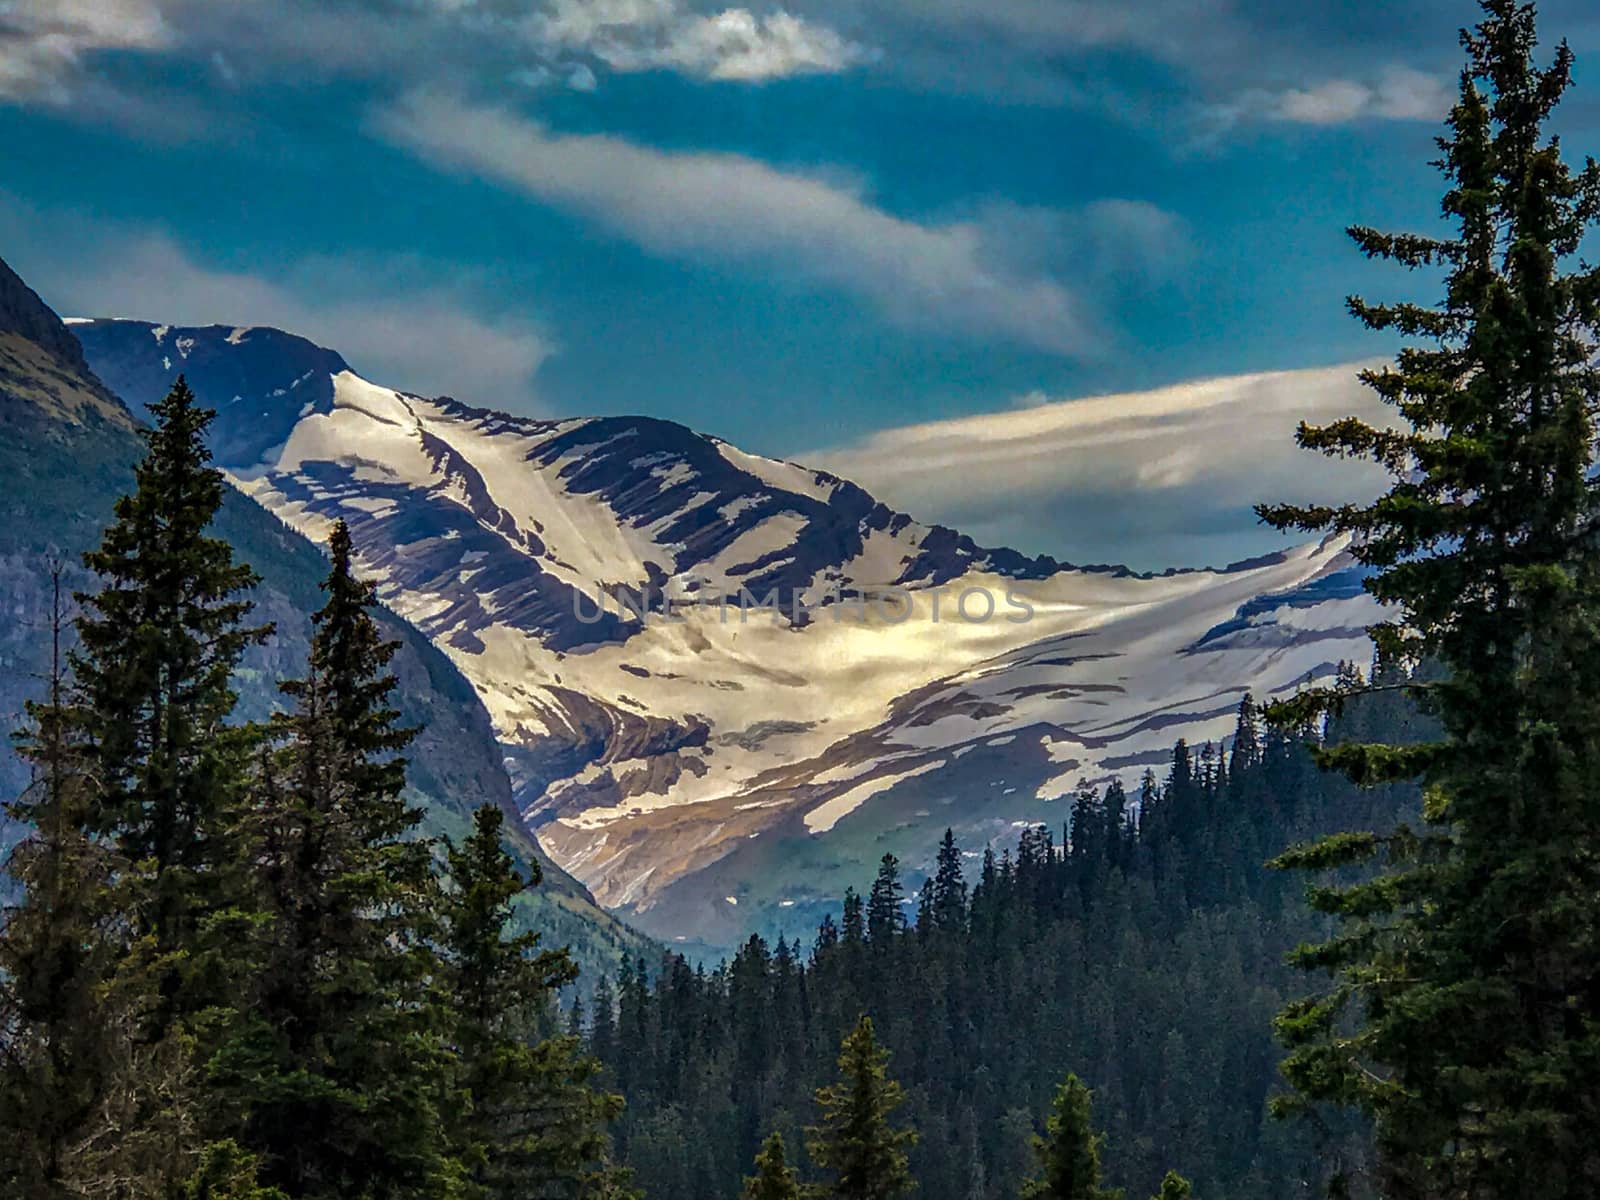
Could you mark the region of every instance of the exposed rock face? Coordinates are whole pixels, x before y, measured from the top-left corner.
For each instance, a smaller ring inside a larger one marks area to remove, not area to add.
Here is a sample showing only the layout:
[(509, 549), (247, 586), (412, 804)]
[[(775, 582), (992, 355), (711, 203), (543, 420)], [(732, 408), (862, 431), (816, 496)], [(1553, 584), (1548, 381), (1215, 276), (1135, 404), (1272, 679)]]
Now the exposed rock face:
[(1082, 568), (981, 547), (952, 530), (922, 525), (834, 475), (745, 453), (713, 437), (652, 418), (530, 420), (377, 387), (347, 370), (337, 356), (275, 331), (156, 328), (128, 321), (79, 325), (93, 362), (114, 374), (170, 345), (208, 402), (227, 392), (285, 406), (251, 418), (272, 434), (219, 440), (218, 457), (268, 510), (312, 536), (343, 516), (385, 599), (444, 649), (478, 690), (496, 727), (520, 812), (556, 860), (654, 935), (723, 946), (754, 925), (797, 932), (890, 849), (917, 872), (948, 824), (973, 848), (1026, 822), (1065, 820), (1064, 797), (1079, 778), (1136, 777), (1183, 736), (1195, 744), (1227, 735), (1242, 694), (1275, 695), (1369, 654), (1363, 629), (1376, 615), (1339, 543), (1305, 547), (1224, 570), (1139, 576), (1120, 568)]

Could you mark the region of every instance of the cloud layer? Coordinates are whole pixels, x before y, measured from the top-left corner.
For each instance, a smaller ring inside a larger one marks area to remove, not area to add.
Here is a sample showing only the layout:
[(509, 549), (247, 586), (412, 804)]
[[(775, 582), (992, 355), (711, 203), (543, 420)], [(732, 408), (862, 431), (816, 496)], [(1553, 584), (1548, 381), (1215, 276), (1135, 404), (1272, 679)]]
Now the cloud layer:
[(1452, 93), (1444, 78), (1400, 66), (1390, 66), (1375, 82), (1365, 83), (1349, 79), (1333, 79), (1307, 89), (1288, 89), (1268, 98), (1265, 114), (1274, 119), (1304, 124), (1329, 125), (1360, 119), (1421, 120), (1434, 121), (1442, 119), (1452, 103)]
[(703, 78), (754, 82), (802, 74), (840, 72), (869, 56), (865, 49), (846, 40), (829, 27), (798, 17), (783, 9), (757, 14), (743, 7), (704, 12), (691, 11), (676, 0), (553, 0), (549, 8), (529, 15), (524, 26), (531, 44), (552, 51), (591, 55), (615, 70), (624, 72), (664, 68)]
[(1293, 444), (1295, 426), (1355, 413), (1384, 426), (1392, 413), (1356, 380), (1356, 365), (1206, 379), (1145, 392), (1060, 401), (1031, 394), (1012, 410), (885, 430), (855, 445), (800, 456), (801, 460), (853, 479), (885, 501), (922, 519), (956, 526), (982, 541), (1051, 554), (1076, 562), (1127, 562), (1141, 569), (1210, 564), (1283, 546), (1283, 536), (1259, 527), (1249, 509), (1261, 500), (1332, 501), (1376, 496), (1385, 476), (1373, 464), (1320, 459)]
[(156, 50), (173, 44), (172, 31), (154, 0), (12, 0), (0, 6), (0, 99), (65, 103), (87, 55), (106, 50)]
[[(871, 204), (858, 189), (733, 154), (666, 152), (606, 135), (562, 135), (517, 114), (434, 94), (417, 94), (377, 115), (373, 126), (381, 135), (439, 166), (508, 185), (539, 201), (578, 213), (652, 253), (679, 259), (737, 264), (840, 290), (865, 300), (897, 324), (999, 339), (1062, 354), (1084, 354), (1101, 336), (1086, 308), (1067, 286), (1023, 265), (1023, 255), (1007, 252), (1003, 224), (971, 220), (928, 225), (897, 216)], [(1121, 233), (1129, 219), (1151, 222), (1150, 206), (1099, 206), (1081, 215), (1084, 230), (1109, 222)]]

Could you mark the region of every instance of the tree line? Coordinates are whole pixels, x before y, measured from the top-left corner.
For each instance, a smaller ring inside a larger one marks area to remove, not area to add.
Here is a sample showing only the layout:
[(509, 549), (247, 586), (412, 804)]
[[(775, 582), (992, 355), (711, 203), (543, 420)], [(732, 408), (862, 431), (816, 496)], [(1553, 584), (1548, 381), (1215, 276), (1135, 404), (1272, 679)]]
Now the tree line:
[[(949, 831), (927, 871), (907, 871), (890, 855), (863, 893), (849, 892), (808, 944), (752, 936), (729, 961), (708, 970), (670, 952), (658, 963), (632, 962), (567, 1015), (629, 1105), (615, 1128), (618, 1153), (659, 1200), (730, 1196), (771, 1134), (782, 1139), (785, 1166), (806, 1182), (828, 1181), (828, 1151), (815, 1155), (816, 1090), (835, 1085), (839, 1044), (860, 1037), (863, 1012), (903, 1091), (902, 1116), (919, 1138), (903, 1150), (920, 1194), (945, 1200), (1010, 1199), (1039, 1171), (1032, 1140), (1069, 1072), (1093, 1087), (1107, 1179), (1140, 1196), (1158, 1191), (1169, 1168), (1180, 1167), (1201, 1197), (1281, 1197), (1287, 1180), (1312, 1189), (1368, 1153), (1365, 1126), (1330, 1112), (1300, 1127), (1272, 1121), (1266, 1108), (1276, 1082), (1272, 1016), (1295, 995), (1285, 954), (1328, 929), (1301, 901), (1298, 881), (1264, 864), (1291, 842), (1357, 826), (1392, 828), (1418, 805), (1416, 789), (1401, 785), (1363, 790), (1318, 770), (1305, 746), (1372, 736), (1415, 742), (1431, 729), (1395, 692), (1381, 692), (1304, 731), (1268, 725), (1246, 697), (1227, 747), (1176, 745), (1163, 779), (1148, 771), (1137, 791), (1083, 784), (1064, 803), (1062, 829), (1025, 828), (1014, 847), (966, 852)], [(1353, 686), (1363, 673), (1345, 666), (1340, 679)]]
[[(1548, 125), (1573, 76), (1565, 43), (1540, 67), (1532, 5), (1484, 0), (1440, 148), (1443, 236), (1350, 230), (1363, 253), (1423, 272), (1443, 286), (1436, 304), (1348, 302), (1358, 319), (1405, 342), (1392, 365), (1362, 375), (1397, 418), (1392, 428), (1351, 417), (1298, 432), (1307, 449), (1380, 463), (1391, 485), (1372, 503), (1262, 506), (1274, 526), (1343, 536), (1389, 616), (1373, 628), (1377, 667), (1269, 704), (1265, 727), (1248, 701), (1228, 750), (1176, 748), (1166, 780), (1079, 789), (1061, 831), (1028, 829), (1011, 855), (983, 852), (975, 881), (948, 837), (907, 918), (901, 865), (887, 858), (866, 896), (851, 894), (808, 949), (754, 938), (720, 968), (634, 964), (557, 1032), (552, 994), (573, 975), (567, 956), (508, 930), (508, 898), (524, 885), (500, 846), (500, 814), (485, 808), (459, 846), (416, 837), (384, 644), (340, 526), (305, 675), (284, 685), (284, 712), (262, 726), (231, 720), (240, 652), (270, 632), (249, 622), (252, 575), (208, 529), (223, 487), (202, 446), (208, 416), (180, 382), (156, 410), (136, 484), (86, 563), (98, 576), (53, 671), (21, 742), (37, 779), (8, 814), (32, 830), (6, 866), (22, 895), (0, 935), (0, 1184), (9, 1196), (183, 1200), (632, 1195), (628, 1163), (661, 1199), (790, 1195), (798, 1187), (846, 1200), (889, 1200), (916, 1182), (935, 1198), (1105, 1198), (1111, 1181), (1150, 1192), (1214, 1197), (1278, 1196), (1288, 1189), (1404, 1200), (1589, 1200), (1600, 1188), (1600, 888), (1600, 271), (1580, 256), (1600, 220), (1600, 164), (1569, 165)], [(1316, 873), (1302, 904), (1297, 877), (1261, 866)]]
[(49, 684), (19, 741), (35, 780), (7, 814), (31, 829), (5, 866), (19, 892), (0, 937), (0, 1191), (27, 1200), (320, 1200), (341, 1197), (617, 1197), (631, 1194), (625, 1174), (610, 1164), (604, 1128), (622, 1102), (594, 1085), (594, 1066), (554, 1024), (554, 994), (577, 974), (566, 953), (510, 930), (511, 898), (528, 885), (502, 845), (502, 813), (486, 804), (460, 844), (419, 836), (420, 812), (406, 802), (404, 749), (413, 736), (391, 706), (393, 651), (373, 622), (374, 586), (354, 576), (349, 531), (335, 523), (328, 538), (330, 565), (303, 676), (280, 683), (284, 706), (268, 723), (234, 721), (233, 680), (245, 648), (272, 635), (250, 619), (254, 575), (210, 529), (225, 487), (203, 444), (210, 418), (181, 378), (154, 411), (132, 493), (120, 499), (99, 547), (84, 556), (100, 590), (80, 595), (69, 644), (58, 580)]

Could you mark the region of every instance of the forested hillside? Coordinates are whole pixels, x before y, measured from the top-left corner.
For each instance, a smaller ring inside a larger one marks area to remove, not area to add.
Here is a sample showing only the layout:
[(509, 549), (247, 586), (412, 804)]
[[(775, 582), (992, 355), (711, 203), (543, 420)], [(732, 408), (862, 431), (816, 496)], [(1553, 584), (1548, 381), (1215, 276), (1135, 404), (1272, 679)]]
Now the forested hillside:
[[(0, 591), (7, 620), (0, 622), (0, 723), (8, 733), (22, 724), (26, 702), (40, 698), (49, 666), (50, 569), (60, 567), (66, 594), (96, 584), (78, 556), (97, 542), (117, 496), (131, 488), (140, 451), (139, 418), (92, 373), (72, 332), (0, 259), (0, 505)], [(467, 680), (426, 637), (382, 607), (374, 616), (387, 635), (401, 642), (392, 667), (400, 681), (396, 706), (420, 730), (409, 750), (408, 794), (425, 809), (424, 826), (432, 833), (466, 834), (475, 807), (486, 800), (513, 812), (510, 787), (486, 713)], [(252, 596), (261, 618), (275, 626), (272, 638), (246, 649), (235, 677), (241, 718), (261, 719), (283, 705), (276, 682), (294, 673), (309, 644), (309, 614), (321, 604), (318, 583), (326, 562), (315, 546), (229, 486), (216, 515), (216, 529), (261, 576)], [(507, 829), (520, 859), (538, 858), (548, 886), (518, 901), (519, 913), (573, 949), (591, 973), (650, 943), (599, 909), (581, 886), (560, 871), (514, 820)], [(7, 740), (0, 744), (0, 797), (15, 798), (27, 784), (30, 771)], [(0, 846), (9, 846), (14, 836), (0, 826)]]
[[(1316, 769), (1300, 738), (1262, 725), (1247, 703), (1229, 748), (1177, 746), (1165, 779), (1147, 775), (1139, 795), (1081, 787), (1060, 834), (1042, 826), (1023, 830), (1014, 849), (978, 854), (947, 839), (933, 876), (911, 895), (893, 860), (805, 945), (751, 939), (730, 962), (707, 973), (677, 957), (635, 966), (602, 993), (586, 1020), (589, 1043), (630, 1103), (618, 1130), (618, 1147), (652, 1197), (668, 1200), (734, 1197), (765, 1134), (777, 1130), (806, 1174), (803, 1129), (815, 1120), (812, 1090), (831, 1078), (840, 1041), (865, 1011), (892, 1053), (888, 1070), (910, 1093), (901, 1116), (922, 1135), (910, 1164), (928, 1200), (1001, 1200), (1035, 1170), (1030, 1143), (1063, 1075), (1074, 1071), (1092, 1085), (1109, 1178), (1139, 1197), (1156, 1191), (1169, 1166), (1186, 1172), (1201, 1198), (1264, 1200), (1298, 1193), (1364, 1153), (1364, 1138), (1347, 1128), (1273, 1122), (1266, 1110), (1276, 1079), (1272, 1016), (1299, 985), (1282, 962), (1286, 951), (1322, 929), (1301, 900), (1304, 880), (1267, 867), (1268, 860), (1297, 841), (1335, 830), (1392, 826), (1418, 808), (1414, 788), (1361, 790)], [(1326, 738), (1416, 739), (1405, 703), (1382, 693), (1356, 702), (1327, 725)]]

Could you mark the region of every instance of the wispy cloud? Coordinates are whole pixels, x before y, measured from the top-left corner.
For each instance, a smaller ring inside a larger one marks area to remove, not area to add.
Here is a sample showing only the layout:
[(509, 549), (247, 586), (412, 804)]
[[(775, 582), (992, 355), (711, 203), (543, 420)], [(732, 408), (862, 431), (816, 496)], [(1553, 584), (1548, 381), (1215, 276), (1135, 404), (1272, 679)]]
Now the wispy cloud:
[(591, 55), (612, 69), (623, 72), (670, 68), (693, 76), (722, 80), (761, 81), (802, 74), (839, 72), (868, 57), (867, 51), (826, 26), (780, 9), (758, 14), (745, 7), (695, 12), (675, 0), (554, 0), (549, 9), (533, 13), (525, 23), (532, 42), (552, 51)]
[(466, 0), (415, 0), (397, 5), (384, 0), (310, 1), (287, 19), (282, 4), (266, 0), (0, 0), (0, 100), (60, 105), (93, 103), (107, 88), (92, 70), (94, 56), (109, 51), (169, 52), (209, 66), (226, 86), (279, 81), (283, 64), (338, 75), (392, 80), (405, 87), (432, 80), (459, 86), (512, 79), (560, 81), (580, 89), (595, 86), (597, 70), (624, 73), (659, 69), (703, 79), (757, 83), (799, 75), (841, 72), (871, 58), (873, 53), (818, 19), (767, 4), (745, 7), (691, 0), (507, 0), (501, 4)]
[(1283, 544), (1279, 535), (1257, 528), (1249, 507), (1260, 500), (1328, 501), (1375, 495), (1384, 475), (1373, 464), (1324, 460), (1299, 449), (1293, 439), (1296, 423), (1356, 414), (1386, 426), (1393, 414), (1356, 380), (1357, 365), (1207, 379), (1138, 393), (1059, 401), (1035, 392), (1004, 411), (885, 430), (857, 444), (798, 457), (854, 480), (885, 501), (923, 519), (951, 524), (989, 543), (1012, 545), (1081, 562), (1137, 560), (1132, 565), (1149, 568), (1212, 562), (1218, 552), (1237, 558), (1241, 546), (1264, 550)]
[(1271, 89), (1249, 88), (1226, 102), (1208, 108), (1203, 124), (1211, 138), (1242, 124), (1268, 122), (1312, 126), (1335, 126), (1361, 121), (1440, 121), (1447, 113), (1454, 99), (1453, 84), (1444, 76), (1392, 63), (1372, 78), (1334, 77), (1308, 86)]
[(271, 325), (340, 351), (357, 371), (389, 386), (425, 394), (450, 394), (464, 400), (523, 413), (535, 412), (534, 375), (553, 348), (540, 326), (524, 316), (486, 318), (478, 313), (469, 285), (444, 285), (426, 264), (401, 261), (303, 259), (264, 265), (260, 272), (230, 269), (198, 261), (162, 232), (94, 223), (70, 213), (40, 214), (0, 196), (0, 237), (14, 266), (63, 315), (128, 317), (173, 324)]
[(151, 50), (171, 45), (172, 31), (154, 0), (10, 0), (0, 6), (0, 99), (62, 103), (69, 99), (82, 71), (87, 56), (106, 50)]
[(1416, 120), (1440, 120), (1449, 109), (1452, 98), (1451, 88), (1443, 77), (1393, 65), (1371, 83), (1347, 79), (1333, 79), (1305, 89), (1293, 88), (1268, 96), (1264, 115), (1277, 120), (1316, 125), (1338, 124), (1361, 119)]
[(480, 107), (438, 94), (416, 94), (376, 115), (374, 129), (443, 169), (469, 173), (518, 189), (538, 201), (579, 213), (653, 253), (682, 259), (740, 264), (859, 296), (899, 325), (998, 338), (1065, 355), (1086, 354), (1102, 336), (1084, 305), (1068, 287), (1002, 252), (997, 230), (980, 219), (921, 224), (870, 204), (860, 189), (733, 154), (666, 152), (611, 136), (556, 134), (538, 122), (503, 109)]

